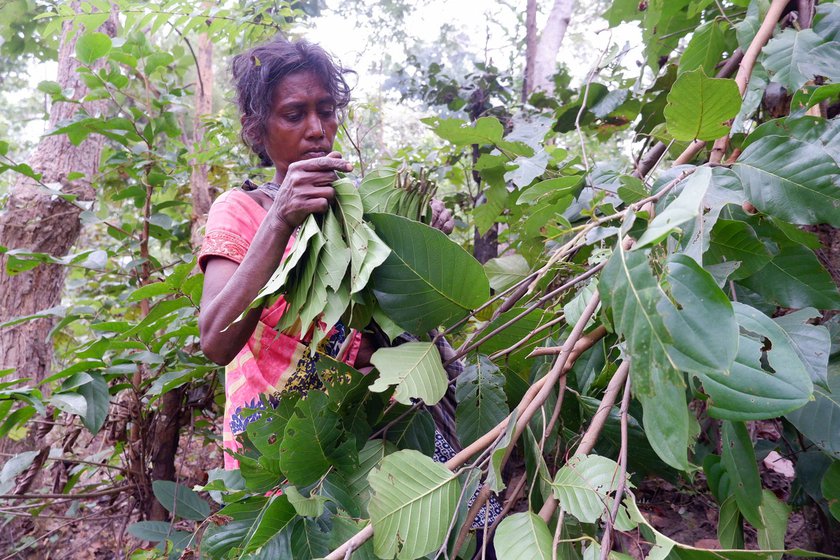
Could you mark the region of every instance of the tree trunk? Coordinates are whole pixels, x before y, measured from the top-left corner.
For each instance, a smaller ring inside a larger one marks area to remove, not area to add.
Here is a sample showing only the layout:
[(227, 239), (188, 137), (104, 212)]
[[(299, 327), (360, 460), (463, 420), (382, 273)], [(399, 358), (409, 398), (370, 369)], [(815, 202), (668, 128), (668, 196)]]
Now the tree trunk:
[(547, 22), (540, 35), (535, 54), (532, 86), (531, 91), (542, 90), (550, 95), (554, 93), (554, 86), (553, 77), (556, 71), (556, 58), (570, 22), (574, 4), (574, 0), (555, 0), (554, 4), (548, 18)]
[[(33, 180), (21, 175), (10, 189), (7, 206), (0, 214), (0, 244), (10, 249), (24, 249), (60, 257), (66, 255), (77, 239), (80, 231), (80, 208), (50, 194)], [(99, 167), (99, 159), (104, 137), (97, 135), (89, 137), (78, 146), (73, 146), (66, 135), (43, 136), (30, 160), (30, 167), (42, 174), (41, 182), (48, 185), (59, 184), (62, 192), (77, 195), (79, 201), (93, 201), (95, 196), (92, 180)], [(64, 267), (57, 265), (41, 265), (30, 271), (11, 276), (6, 273), (6, 257), (0, 257), (0, 322), (16, 317), (28, 315), (59, 305), (65, 276)], [(55, 319), (39, 319), (0, 331), (0, 368), (16, 368), (18, 378), (27, 377), (37, 382), (45, 378), (51, 365), (53, 350), (47, 335), (55, 323)], [(70, 22), (64, 22), (59, 52), (57, 81), (65, 91), (69, 88), (77, 100), (87, 95), (88, 89), (75, 70), (80, 66), (73, 56), (79, 29), (72, 30)], [(77, 104), (58, 102), (51, 107), (50, 127), (73, 116), (79, 108)], [(98, 100), (84, 103), (84, 107), (91, 114), (103, 113), (108, 101)], [(116, 12), (112, 11), (111, 17), (100, 29), (105, 33), (114, 37), (117, 23)], [(71, 181), (66, 178), (70, 172), (81, 172), (85, 176)], [(94, 72), (105, 65), (105, 60), (93, 64)]]
[(537, 4), (536, 0), (527, 0), (526, 15), (526, 59), (524, 72), (522, 96), (522, 103), (526, 102), (528, 97), (533, 90), (534, 72), (534, 63), (537, 47), (537, 33), (536, 20)]
[[(203, 122), (204, 117), (212, 113), (213, 71), (213, 46), (209, 35), (204, 33), (199, 36), (197, 56), (197, 75), (198, 82), (195, 98), (196, 104), (194, 118), (193, 148), (197, 154), (204, 140), (205, 128)], [(190, 182), (192, 203), (193, 204), (191, 240), (194, 247), (199, 247), (203, 240), (203, 230), (212, 200), (208, 178), (208, 165), (204, 163), (198, 163), (194, 159)]]

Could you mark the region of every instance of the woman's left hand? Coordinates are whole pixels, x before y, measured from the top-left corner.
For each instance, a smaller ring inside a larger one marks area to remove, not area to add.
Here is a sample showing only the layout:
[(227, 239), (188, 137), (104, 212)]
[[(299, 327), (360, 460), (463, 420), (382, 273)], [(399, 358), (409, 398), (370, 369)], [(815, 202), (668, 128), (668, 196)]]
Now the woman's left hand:
[(445, 206), (443, 202), (437, 199), (432, 199), (430, 203), (432, 210), (432, 217), (430, 225), (435, 228), (448, 235), (454, 230), (454, 218), (451, 212)]

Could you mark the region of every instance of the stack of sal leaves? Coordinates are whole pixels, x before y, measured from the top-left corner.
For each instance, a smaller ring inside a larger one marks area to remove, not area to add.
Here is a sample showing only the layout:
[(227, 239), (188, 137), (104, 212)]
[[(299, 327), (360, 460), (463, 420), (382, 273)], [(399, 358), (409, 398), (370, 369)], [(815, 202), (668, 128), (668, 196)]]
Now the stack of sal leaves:
[(386, 167), (368, 174), (357, 189), (349, 178), (341, 178), (333, 183), (336, 195), (334, 204), (322, 215), (310, 215), (299, 229), (292, 251), (262, 289), (255, 301), (271, 303), (282, 295), (288, 306), (276, 329), (280, 332), (296, 336), (311, 332), (310, 347), (313, 351), (343, 316), (347, 324), (364, 326), (372, 317), (387, 325), (390, 332), (403, 332), (383, 315), (368, 287), (373, 271), (386, 261), (392, 251), (364, 219), (365, 214), (375, 212), (394, 214), (418, 220), (428, 215), (428, 205), (436, 189), (423, 172), (419, 181), (407, 173)]

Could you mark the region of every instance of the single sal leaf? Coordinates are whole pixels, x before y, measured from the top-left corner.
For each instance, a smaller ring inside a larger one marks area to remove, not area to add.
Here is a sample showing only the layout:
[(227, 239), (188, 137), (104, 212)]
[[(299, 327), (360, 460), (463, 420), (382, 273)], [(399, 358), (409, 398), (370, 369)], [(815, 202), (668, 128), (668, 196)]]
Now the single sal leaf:
[(740, 422), (735, 423), (727, 421), (723, 423), (722, 462), (732, 481), (732, 490), (738, 507), (742, 514), (754, 527), (759, 528), (764, 526), (759, 509), (762, 504), (761, 482), (759, 474), (753, 445), (744, 423)]
[[(771, 490), (763, 489), (761, 504), (759, 511), (763, 527), (758, 529), (758, 544), (761, 549), (781, 551), (785, 545), (785, 535), (787, 531), (790, 507), (776, 497)], [(770, 557), (774, 560), (781, 560), (783, 552), (775, 552)]]
[(814, 308), (805, 308), (775, 319), (774, 320), (786, 333), (788, 341), (795, 350), (806, 367), (814, 383), (827, 388), (828, 365), (829, 355), (831, 348), (831, 337), (828, 329), (821, 325), (813, 325), (807, 322), (822, 315)]
[(324, 393), (317, 391), (310, 391), (307, 396), (298, 402), (293, 414), (286, 424), (280, 449), (280, 468), (291, 483), (302, 486), (314, 483), (333, 465), (348, 470), (356, 467), (358, 457), (355, 451), (355, 440), (345, 439), (347, 435), (341, 428), (339, 415), (328, 407), (328, 398)]
[(552, 545), (553, 541), (551, 532), (543, 519), (530, 511), (515, 514), (507, 517), (500, 523), (495, 533), (494, 542), (497, 555), (500, 559), (516, 558), (540, 560), (550, 560), (552, 556)]
[(155, 496), (163, 507), (167, 510), (180, 517), (191, 520), (202, 521), (210, 514), (210, 507), (208, 503), (199, 497), (197, 493), (185, 486), (171, 481), (163, 480), (157, 480), (153, 482), (153, 491)]
[(373, 171), (367, 174), (362, 181), (359, 187), (359, 193), (361, 197), (364, 213), (381, 212), (386, 212), (388, 207), (388, 202), (396, 193), (395, 188), (395, 184), (397, 176), (397, 170), (393, 168), (382, 168)]
[(552, 484), (555, 496), (564, 510), (583, 522), (594, 523), (611, 510), (614, 495), (618, 488), (620, 468), (617, 463), (605, 457), (594, 455), (575, 455), (558, 471)]
[(530, 272), (530, 266), (523, 256), (516, 254), (511, 254), (491, 259), (485, 263), (484, 268), (490, 283), (491, 288), (497, 291), (503, 291), (508, 288), (527, 277)]
[(665, 209), (654, 217), (647, 229), (639, 239), (634, 248), (639, 249), (658, 243), (670, 233), (682, 225), (695, 219), (700, 215), (704, 198), (712, 180), (712, 170), (707, 167), (700, 167), (685, 181), (682, 190), (675, 200), (669, 203)]
[(724, 30), (725, 22), (714, 20), (703, 25), (694, 33), (680, 59), (678, 70), (680, 74), (700, 68), (708, 75), (713, 75), (724, 51), (726, 50), (726, 39)]
[(112, 39), (107, 35), (100, 32), (84, 33), (77, 41), (75, 47), (76, 58), (82, 63), (88, 65), (92, 64), (96, 60), (105, 56), (109, 53), (112, 47)]
[(650, 268), (647, 255), (642, 251), (626, 251), (618, 244), (602, 273), (599, 283), (599, 288), (605, 307), (611, 310), (615, 330), (626, 339), (632, 362), (632, 373), (635, 392), (652, 396), (656, 394), (656, 387), (652, 380), (654, 370), (663, 372), (676, 384), (682, 383), (682, 379), (668, 353), (672, 338), (665, 326), (658, 305), (667, 299)]
[(668, 260), (666, 277), (673, 297), (679, 305), (679, 309), (666, 300), (662, 301), (658, 308), (663, 316), (665, 324), (672, 337), (669, 355), (680, 370), (697, 373), (723, 371), (730, 368), (737, 354), (739, 330), (732, 304), (726, 295), (718, 286), (710, 274), (691, 258), (680, 254), (675, 254)]
[[(699, 375), (710, 398), (710, 415), (731, 420), (752, 420), (773, 418), (796, 409), (808, 402), (813, 391), (813, 386), (807, 370), (782, 328), (759, 311), (741, 303), (733, 302), (733, 306), (741, 331), (738, 343), (738, 354), (728, 371), (707, 371)], [(765, 339), (769, 344), (765, 349)]]
[(815, 399), (796, 410), (787, 414), (786, 418), (822, 451), (836, 460), (840, 460), (840, 361), (829, 364), (827, 380), (827, 388), (817, 387), (814, 393)]
[(395, 215), (374, 213), (369, 215), (370, 222), (374, 225), (376, 232), (392, 251), (382, 265), (375, 269), (372, 277), (374, 293), (382, 309), (394, 322), (413, 334), (420, 336), (441, 325), (449, 326), (483, 303), (489, 296), (489, 284), (481, 264), (460, 246), (438, 230), (412, 220)]
[(810, 224), (827, 223), (840, 228), (840, 190), (837, 164), (820, 141), (805, 141), (787, 136), (770, 135), (758, 138), (749, 144), (732, 168), (740, 179), (751, 203), (762, 212), (796, 224)]
[(343, 239), (341, 225), (331, 208), (325, 213), (323, 227), (325, 242), (318, 273), (325, 277), (325, 285), (335, 291), (339, 290), (351, 259), (351, 251)]
[(505, 377), (493, 363), (486, 356), (480, 355), (478, 363), (469, 365), (458, 377), (455, 394), (458, 404), (455, 415), (458, 437), (461, 444), (466, 446), (477, 440), (480, 436), (489, 431), (506, 418), (509, 412), (504, 390), (505, 382)]
[(369, 389), (375, 392), (384, 392), (389, 386), (396, 385), (394, 399), (403, 404), (410, 405), (415, 397), (421, 399), (428, 405), (434, 405), (444, 396), (448, 383), (448, 377), (442, 365), (439, 352), (433, 343), (413, 342), (390, 348), (380, 348), (371, 357), (371, 362), (379, 372), (379, 377)]
[(457, 508), (461, 485), (456, 476), (444, 466), (419, 452), (411, 450), (402, 450), (385, 457), (380, 467), (370, 472), (369, 481), (373, 493), (370, 501), (369, 510), (374, 530), (374, 548), (377, 555), (382, 558), (416, 559), (437, 549), (444, 540), (449, 523)]
[(702, 140), (707, 141), (716, 139), (728, 133), (730, 128), (724, 123), (737, 115), (741, 105), (741, 97), (737, 86), (733, 80), (706, 77), (701, 68), (684, 73), (678, 77), (667, 97), (667, 104), (664, 111), (668, 132), (677, 140), (684, 141)]

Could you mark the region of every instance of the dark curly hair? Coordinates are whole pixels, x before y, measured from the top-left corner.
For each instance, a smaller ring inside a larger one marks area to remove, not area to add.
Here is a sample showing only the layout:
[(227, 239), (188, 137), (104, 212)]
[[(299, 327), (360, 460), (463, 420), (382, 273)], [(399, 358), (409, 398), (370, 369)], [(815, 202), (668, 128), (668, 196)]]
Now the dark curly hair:
[(250, 49), (234, 57), (231, 64), (231, 70), (236, 91), (236, 100), (242, 119), (241, 137), (244, 143), (259, 156), (262, 165), (268, 167), (274, 165), (265, 152), (263, 141), (266, 130), (266, 124), (272, 110), (276, 88), (282, 79), (291, 74), (303, 71), (312, 71), (321, 79), (326, 90), (331, 94), (339, 111), (349, 104), (351, 90), (343, 74), (351, 72), (340, 65), (321, 47), (305, 40), (291, 41), (279, 36), (273, 40)]

